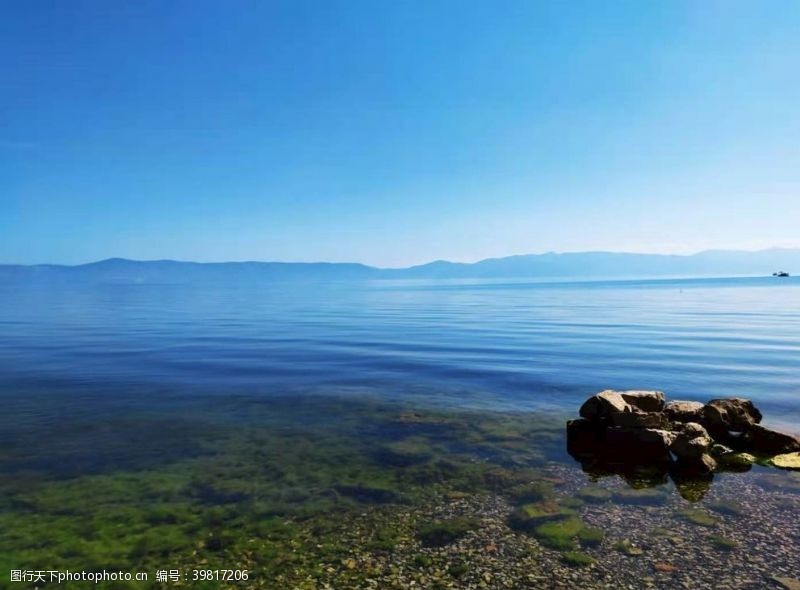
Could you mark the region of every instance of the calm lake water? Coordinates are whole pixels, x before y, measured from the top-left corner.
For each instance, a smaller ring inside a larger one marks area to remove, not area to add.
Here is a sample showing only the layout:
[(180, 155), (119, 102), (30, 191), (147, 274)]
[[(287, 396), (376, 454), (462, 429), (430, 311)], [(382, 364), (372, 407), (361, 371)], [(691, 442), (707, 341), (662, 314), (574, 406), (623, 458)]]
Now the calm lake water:
[(697, 399), (736, 395), (754, 399), (772, 423), (796, 423), (800, 417), (800, 279), (749, 278), (544, 284), (527, 282), (379, 282), (306, 285), (270, 284), (200, 288), (182, 285), (0, 286), (0, 393), (11, 398), (44, 395), (77, 404), (82, 398), (101, 399), (108, 403), (169, 403), (177, 398), (238, 393), (269, 396), (335, 392), (413, 399), (429, 404), (512, 409), (570, 408), (597, 389), (663, 389), (669, 397)]
[[(407, 588), (411, 574), (419, 587), (482, 587), (488, 574), (522, 582), (531, 575), (577, 587), (636, 587), (640, 579), (654, 576), (669, 587), (769, 588), (773, 575), (800, 578), (796, 557), (800, 535), (800, 475), (760, 465), (693, 479), (664, 464), (610, 469), (592, 462), (580, 465), (566, 454), (564, 421), (588, 395), (605, 388), (660, 388), (673, 398), (752, 397), (770, 422), (794, 430), (800, 418), (800, 280), (769, 278), (552, 284), (517, 282), (387, 282), (190, 287), (183, 285), (1, 285), (0, 296), (0, 588), (7, 588), (12, 570), (154, 571), (168, 566), (189, 575), (221, 569), (248, 573), (251, 588)], [(238, 583), (196, 578), (190, 586), (199, 590), (246, 587)], [(169, 588), (131, 583), (74, 586), (80, 588)], [(505, 550), (487, 554), (497, 542)]]

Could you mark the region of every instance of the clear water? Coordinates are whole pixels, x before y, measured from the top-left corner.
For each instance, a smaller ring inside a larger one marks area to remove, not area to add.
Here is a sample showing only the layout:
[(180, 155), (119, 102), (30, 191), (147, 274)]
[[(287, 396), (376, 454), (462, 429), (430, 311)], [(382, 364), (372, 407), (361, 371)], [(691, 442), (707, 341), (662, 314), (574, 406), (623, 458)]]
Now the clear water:
[[(586, 473), (565, 452), (564, 421), (589, 394), (604, 388), (656, 388), (674, 398), (751, 397), (769, 422), (795, 431), (800, 420), (800, 280), (768, 278), (551, 284), (516, 282), (390, 282), (323, 284), (224, 285), (202, 289), (181, 285), (0, 285), (0, 589), (13, 568), (154, 571), (157, 567), (245, 569), (265, 588), (348, 587), (408, 587), (390, 568), (426, 576), (443, 570), (452, 587), (478, 587), (482, 568), (498, 574), (518, 565), (517, 577), (537, 570), (578, 587), (632, 587), (647, 575), (673, 587), (678, 579), (654, 569), (656, 562), (679, 562), (682, 587), (767, 587), (773, 574), (798, 578), (800, 475), (757, 465), (746, 473), (718, 472), (712, 480), (671, 482), (665, 472), (627, 477)], [(455, 496), (465, 516), (495, 523), (463, 541), (477, 543), (466, 571), (458, 551), (425, 549), (419, 531), (450, 511)], [(594, 568), (562, 571), (570, 549), (580, 548), (575, 538), (550, 539), (518, 514), (531, 501), (535, 510), (570, 510), (557, 526), (600, 527), (606, 540), (585, 549)], [(506, 539), (519, 553), (494, 555), (478, 567), (484, 548), (511, 525), (518, 532)], [(618, 546), (624, 540), (646, 549), (645, 558), (632, 560)], [(345, 565), (354, 560), (385, 564), (374, 571)], [(724, 536), (730, 547), (719, 549), (708, 533)], [(725, 578), (731, 571), (752, 581), (750, 586)], [(580, 500), (586, 489), (609, 500)], [(192, 588), (238, 587), (210, 582)]]
[[(672, 398), (704, 399), (734, 395), (753, 398), (773, 424), (793, 424), (800, 420), (800, 279), (749, 279), (677, 280), (548, 284), (524, 282), (380, 282), (307, 285), (289, 284), (230, 286), (199, 289), (184, 285), (107, 285), (60, 287), (6, 284), (0, 287), (0, 396), (16, 398), (43, 393), (76, 403), (85, 396), (109, 403), (167, 403), (177, 397), (231, 394), (276, 395), (336, 392), (377, 394), (389, 398), (413, 398), (430, 404), (505, 409), (570, 408), (591, 393), (604, 388), (662, 389)], [(47, 414), (47, 404), (36, 410)]]

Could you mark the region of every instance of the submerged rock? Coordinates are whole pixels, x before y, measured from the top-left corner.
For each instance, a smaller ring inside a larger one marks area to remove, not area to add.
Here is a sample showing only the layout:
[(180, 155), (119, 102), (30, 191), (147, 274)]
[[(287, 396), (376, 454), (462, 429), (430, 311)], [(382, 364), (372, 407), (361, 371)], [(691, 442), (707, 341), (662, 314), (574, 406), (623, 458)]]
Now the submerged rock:
[(777, 576), (773, 576), (772, 579), (779, 584), (783, 588), (787, 590), (800, 590), (800, 580), (795, 579), (787, 577)]
[(738, 453), (730, 453), (719, 456), (717, 460), (720, 466), (730, 471), (748, 471), (757, 459), (754, 455), (743, 452)]
[(800, 470), (800, 452), (795, 452), (778, 455), (772, 458), (771, 463), (775, 466), (780, 468)]

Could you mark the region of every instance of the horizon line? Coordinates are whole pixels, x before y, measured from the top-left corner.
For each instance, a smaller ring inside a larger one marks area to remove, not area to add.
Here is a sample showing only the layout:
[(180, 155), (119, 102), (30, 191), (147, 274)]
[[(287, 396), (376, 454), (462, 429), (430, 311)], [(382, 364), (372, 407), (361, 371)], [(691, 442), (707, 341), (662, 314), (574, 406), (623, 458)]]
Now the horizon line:
[(700, 255), (714, 252), (727, 253), (745, 253), (752, 254), (776, 251), (800, 251), (800, 247), (791, 247), (776, 246), (752, 250), (742, 249), (709, 248), (689, 253), (666, 253), (602, 250), (548, 251), (533, 253), (510, 254), (505, 256), (493, 256), (468, 262), (443, 259), (436, 259), (425, 262), (403, 266), (384, 267), (353, 261), (343, 261), (307, 260), (303, 261), (291, 260), (258, 260), (254, 259), (205, 261), (168, 258), (140, 259), (115, 256), (74, 264), (52, 263), (40, 263), (28, 264), (8, 262), (0, 262), (0, 266), (9, 266), (32, 267), (45, 266), (68, 267), (73, 268), (113, 261), (121, 261), (139, 263), (167, 262), (191, 264), (295, 264), (356, 265), (379, 270), (396, 270), (420, 267), (440, 263), (459, 265), (471, 265), (493, 260), (498, 260), (510, 258), (555, 255), (603, 254), (689, 258)]

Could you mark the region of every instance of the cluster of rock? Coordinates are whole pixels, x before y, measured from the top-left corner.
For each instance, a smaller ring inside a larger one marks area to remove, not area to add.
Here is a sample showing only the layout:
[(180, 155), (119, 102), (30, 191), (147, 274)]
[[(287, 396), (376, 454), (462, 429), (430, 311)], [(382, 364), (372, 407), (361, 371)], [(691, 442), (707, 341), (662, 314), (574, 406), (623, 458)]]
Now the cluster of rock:
[(738, 398), (714, 399), (705, 404), (691, 401), (666, 401), (663, 393), (658, 391), (621, 391), (607, 390), (590, 397), (580, 408), (581, 418), (567, 422), (568, 451), (579, 459), (588, 455), (640, 463), (663, 462), (677, 465), (683, 472), (702, 474), (714, 473), (719, 462), (734, 463), (738, 460), (755, 460), (754, 454), (760, 457), (800, 452), (800, 438), (761, 426), (762, 413), (749, 400)]

